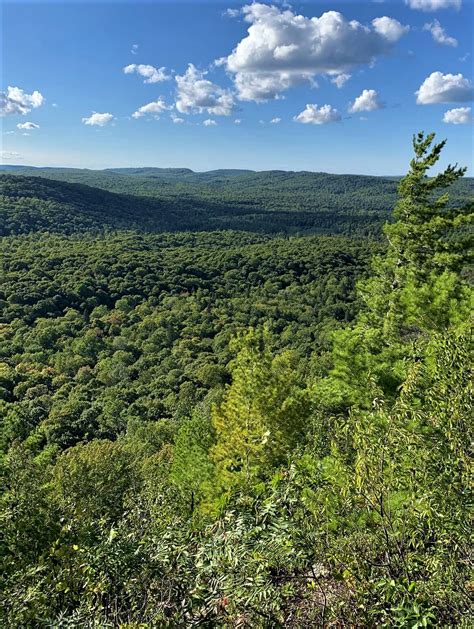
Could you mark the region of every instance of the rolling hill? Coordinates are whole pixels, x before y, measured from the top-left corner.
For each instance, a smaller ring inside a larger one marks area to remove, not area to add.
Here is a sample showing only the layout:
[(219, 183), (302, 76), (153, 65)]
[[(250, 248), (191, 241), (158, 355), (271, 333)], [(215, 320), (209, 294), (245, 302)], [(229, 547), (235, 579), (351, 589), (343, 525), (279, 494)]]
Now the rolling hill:
[[(135, 168), (102, 170), (50, 169), (23, 167), (9, 167), (0, 177), (0, 235), (50, 231), (66, 234), (88, 231), (136, 230), (150, 232), (177, 231), (207, 231), (233, 229), (261, 233), (375, 235), (388, 218), (396, 200), (397, 179), (304, 172), (269, 171), (263, 172), (224, 170), (196, 173), (188, 169)], [(450, 199), (453, 204), (463, 204), (474, 192), (474, 179), (465, 179), (452, 188)]]

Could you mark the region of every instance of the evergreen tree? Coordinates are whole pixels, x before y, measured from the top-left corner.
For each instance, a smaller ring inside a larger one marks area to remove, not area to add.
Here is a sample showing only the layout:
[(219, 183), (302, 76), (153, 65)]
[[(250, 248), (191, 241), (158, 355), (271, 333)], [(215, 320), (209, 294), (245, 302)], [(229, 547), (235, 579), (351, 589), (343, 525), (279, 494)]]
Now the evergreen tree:
[(191, 514), (205, 495), (209, 494), (214, 472), (214, 467), (209, 457), (209, 450), (215, 442), (214, 431), (209, 414), (202, 408), (198, 407), (190, 420), (183, 424), (177, 434), (173, 450), (173, 458), (171, 470), (171, 480), (179, 489)]
[(407, 375), (408, 361), (414, 358), (420, 359), (426, 348), (431, 333), (444, 331), (453, 325), (461, 331), (468, 325), (471, 307), (471, 292), (462, 272), (468, 263), (468, 225), (472, 218), (472, 203), (459, 207), (448, 206), (449, 197), (446, 192), (439, 193), (464, 175), (466, 169), (451, 165), (430, 179), (426, 172), (439, 160), (445, 141), (433, 145), (435, 134), (418, 133), (413, 140), (415, 156), (411, 161), (409, 173), (400, 181), (398, 202), (394, 211), (395, 222), (386, 225), (384, 229), (388, 242), (387, 254), (374, 260), (374, 276), (359, 285), (359, 291), (365, 306), (353, 327), (336, 333), (333, 349), (333, 364), (332, 377), (319, 388), (323, 398), (330, 403), (332, 396), (336, 406), (356, 404), (371, 405), (374, 398), (381, 394), (394, 396)]
[(266, 475), (272, 468), (283, 463), (287, 454), (295, 447), (304, 433), (304, 426), (308, 413), (308, 397), (299, 383), (291, 351), (274, 357), (269, 349), (269, 336), (267, 331), (251, 331), (239, 340), (241, 348), (232, 366), (232, 382), (221, 405), (214, 408), (212, 417), (218, 443), (211, 449), (211, 458), (215, 462), (218, 484), (225, 489), (241, 483), (246, 485)]

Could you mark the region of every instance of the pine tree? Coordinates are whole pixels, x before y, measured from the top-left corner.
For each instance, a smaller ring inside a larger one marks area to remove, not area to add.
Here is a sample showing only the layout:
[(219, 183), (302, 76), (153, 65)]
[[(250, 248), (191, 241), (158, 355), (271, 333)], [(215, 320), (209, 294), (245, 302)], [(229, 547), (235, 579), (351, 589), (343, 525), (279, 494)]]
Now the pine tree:
[(209, 458), (209, 450), (215, 441), (213, 427), (208, 413), (202, 408), (198, 407), (194, 412), (192, 418), (179, 429), (173, 449), (173, 460), (171, 470), (171, 480), (179, 489), (191, 514), (206, 494), (208, 494), (214, 471), (212, 463)]
[[(447, 140), (434, 144), (435, 133), (426, 136), (421, 132), (412, 138), (415, 156), (411, 161), (409, 173), (399, 183), (399, 199), (394, 210), (395, 223), (385, 225), (384, 231), (388, 239), (389, 246), (383, 267), (386, 287), (383, 293), (388, 294), (384, 331), (387, 335), (404, 334), (404, 327), (412, 325), (423, 311), (424, 317), (417, 322), (420, 329), (448, 325), (451, 311), (449, 300), (462, 300), (463, 296), (456, 290), (459, 286), (458, 272), (466, 262), (468, 232), (463, 228), (472, 218), (472, 203), (461, 208), (449, 207), (449, 194), (443, 191), (464, 175), (467, 168), (448, 165), (445, 170), (430, 178), (426, 174), (439, 160)], [(436, 309), (429, 308), (429, 303), (438, 305)]]
[(386, 225), (384, 229), (388, 242), (387, 253), (373, 262), (374, 276), (359, 285), (359, 292), (365, 305), (354, 326), (337, 333), (333, 349), (333, 368), (331, 377), (319, 387), (320, 393), (331, 406), (331, 397), (338, 408), (355, 404), (370, 405), (377, 394), (395, 396), (400, 385), (406, 377), (410, 360), (420, 360), (432, 332), (441, 332), (453, 326), (461, 330), (468, 325), (470, 310), (470, 290), (463, 276), (463, 269), (468, 263), (467, 257), (469, 232), (467, 227), (472, 218), (472, 203), (459, 208), (448, 206), (449, 196), (444, 190), (464, 175), (466, 169), (451, 165), (431, 179), (427, 175), (428, 170), (438, 162), (446, 141), (433, 145), (435, 134), (418, 133), (413, 139), (414, 155), (408, 173), (399, 183), (399, 199), (394, 210), (394, 222)]
[(303, 433), (303, 425), (308, 414), (308, 403), (305, 391), (300, 386), (291, 351), (273, 357), (268, 347), (268, 333), (252, 330), (237, 341), (242, 345), (232, 367), (232, 382), (221, 405), (214, 408), (212, 417), (218, 443), (211, 450), (211, 458), (216, 463), (217, 482), (224, 489), (242, 483), (246, 485), (266, 475), (269, 471), (285, 461), (286, 456), (297, 444)]
[(446, 169), (430, 179), (427, 174), (428, 170), (438, 162), (447, 140), (432, 145), (436, 134), (432, 133), (426, 136), (421, 132), (412, 138), (415, 156), (410, 163), (410, 170), (400, 182), (398, 190), (399, 198), (394, 210), (395, 223), (386, 225), (384, 230), (389, 242), (388, 261), (393, 264), (394, 284), (397, 285), (403, 277), (403, 271), (408, 267), (417, 271), (419, 277), (423, 278), (433, 269), (442, 270), (456, 266), (460, 256), (453, 251), (453, 241), (450, 237), (462, 221), (461, 217), (467, 214), (467, 208), (452, 208), (448, 206), (449, 196), (447, 192), (438, 193), (445, 190), (465, 174), (467, 168), (448, 165)]

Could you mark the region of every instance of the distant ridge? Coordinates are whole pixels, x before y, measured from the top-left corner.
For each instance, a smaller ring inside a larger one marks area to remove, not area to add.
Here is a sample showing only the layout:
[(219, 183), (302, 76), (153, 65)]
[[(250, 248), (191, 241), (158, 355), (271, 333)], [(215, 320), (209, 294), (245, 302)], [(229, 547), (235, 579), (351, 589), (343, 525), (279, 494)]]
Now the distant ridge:
[(0, 171), (33, 171), (31, 170), (70, 173), (105, 173), (127, 175), (152, 176), (154, 175), (166, 177), (195, 176), (229, 177), (253, 174), (266, 174), (271, 173), (283, 175), (288, 174), (321, 175), (337, 177), (367, 177), (387, 179), (398, 179), (399, 175), (371, 175), (344, 173), (328, 173), (324, 171), (296, 170), (272, 169), (264, 170), (242, 169), (214, 169), (207, 171), (195, 171), (189, 168), (133, 167), (127, 167), (96, 169), (69, 167), (39, 166), (4, 164), (0, 164)]
[[(185, 169), (133, 169), (126, 174), (114, 170), (46, 169), (9, 166), (0, 176), (0, 235), (45, 231), (70, 234), (87, 231), (98, 232), (120, 230), (161, 231), (208, 231), (229, 229), (270, 234), (343, 234), (373, 236), (379, 233), (381, 225), (389, 218), (396, 201), (397, 181), (386, 178), (301, 172), (269, 171), (265, 172), (220, 170), (198, 173)], [(474, 193), (474, 178), (456, 182), (450, 191), (450, 204), (463, 204)]]
[[(175, 176), (192, 175), (206, 175), (210, 174), (214, 175), (233, 176), (258, 172), (250, 169), (217, 169), (206, 171), (197, 171), (187, 168), (170, 168), (148, 167), (128, 167), (116, 168), (94, 169), (83, 168), (63, 167), (32, 166), (26, 165), (0, 164), (0, 170), (11, 171), (47, 170), (51, 171), (90, 172), (99, 172), (114, 173), (128, 175), (146, 175), (150, 176), (155, 175)], [(292, 171), (273, 171), (276, 172), (294, 172)]]

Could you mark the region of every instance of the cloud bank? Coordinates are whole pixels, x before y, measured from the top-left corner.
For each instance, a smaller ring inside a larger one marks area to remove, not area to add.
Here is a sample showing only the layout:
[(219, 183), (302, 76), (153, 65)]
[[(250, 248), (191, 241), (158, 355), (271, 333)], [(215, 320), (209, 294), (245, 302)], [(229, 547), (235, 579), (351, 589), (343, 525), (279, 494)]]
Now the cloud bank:
[(224, 66), (233, 78), (239, 99), (246, 101), (262, 101), (279, 98), (284, 91), (292, 87), (313, 81), (317, 75), (326, 74), (334, 78), (341, 77), (340, 84), (346, 81), (351, 70), (360, 65), (371, 65), (378, 58), (390, 53), (395, 43), (409, 30), (395, 19), (386, 16), (375, 18), (369, 27), (355, 20), (348, 20), (338, 11), (328, 11), (317, 17), (308, 18), (294, 13), (290, 10), (260, 3), (243, 6), (241, 13), (249, 24), (248, 35), (240, 41), (229, 56), (219, 59), (216, 63)]

